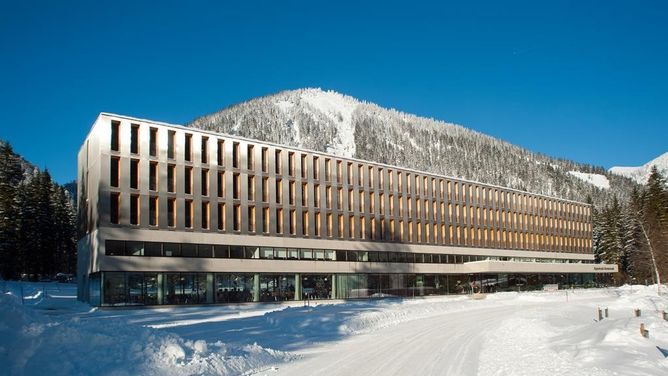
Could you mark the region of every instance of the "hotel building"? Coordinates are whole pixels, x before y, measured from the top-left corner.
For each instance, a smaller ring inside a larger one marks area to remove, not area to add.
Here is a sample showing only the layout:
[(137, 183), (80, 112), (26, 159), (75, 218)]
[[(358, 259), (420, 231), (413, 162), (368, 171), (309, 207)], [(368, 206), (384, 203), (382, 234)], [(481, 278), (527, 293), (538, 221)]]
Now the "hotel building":
[(616, 266), (595, 264), (592, 248), (591, 205), (434, 174), (141, 119), (101, 113), (78, 153), (78, 195), (79, 231), (78, 254), (79, 298), (94, 305), (131, 305), (192, 304), (313, 299), (362, 298), (384, 296), (416, 296), (542, 288), (545, 284), (565, 286), (591, 286), (597, 274), (616, 272)]

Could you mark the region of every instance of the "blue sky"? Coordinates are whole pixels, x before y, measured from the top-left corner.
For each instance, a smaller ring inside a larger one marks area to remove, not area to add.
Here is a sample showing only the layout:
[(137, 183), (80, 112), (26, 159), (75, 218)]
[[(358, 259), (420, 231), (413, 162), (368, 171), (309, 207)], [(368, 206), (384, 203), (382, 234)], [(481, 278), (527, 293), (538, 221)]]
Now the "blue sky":
[(456, 123), (545, 154), (603, 166), (640, 165), (668, 150), (668, 1), (481, 1), (459, 2), (326, 2), (266, 1), (204, 2), (150, 1), (41, 2), (8, 0), (0, 3), (0, 138), (9, 140), (20, 154), (42, 167), (47, 167), (59, 183), (75, 179), (76, 153), (98, 112), (107, 111), (175, 123), (184, 123), (237, 102), (287, 89), (321, 86), (388, 107)]

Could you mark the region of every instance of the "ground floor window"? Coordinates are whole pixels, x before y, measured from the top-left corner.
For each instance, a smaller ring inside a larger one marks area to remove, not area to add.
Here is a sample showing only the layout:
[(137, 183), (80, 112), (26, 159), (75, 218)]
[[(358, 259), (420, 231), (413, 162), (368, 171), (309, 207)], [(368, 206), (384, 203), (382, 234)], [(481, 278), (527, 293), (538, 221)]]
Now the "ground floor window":
[(409, 298), (433, 295), (488, 293), (504, 291), (526, 291), (542, 289), (546, 285), (558, 285), (560, 289), (575, 287), (594, 287), (605, 281), (608, 275), (596, 275), (592, 273), (568, 274), (411, 274), (404, 273), (342, 274), (207, 273), (110, 272), (93, 273), (89, 279), (89, 302), (94, 305), (179, 305), (221, 303), (274, 302), (294, 300), (375, 298)]

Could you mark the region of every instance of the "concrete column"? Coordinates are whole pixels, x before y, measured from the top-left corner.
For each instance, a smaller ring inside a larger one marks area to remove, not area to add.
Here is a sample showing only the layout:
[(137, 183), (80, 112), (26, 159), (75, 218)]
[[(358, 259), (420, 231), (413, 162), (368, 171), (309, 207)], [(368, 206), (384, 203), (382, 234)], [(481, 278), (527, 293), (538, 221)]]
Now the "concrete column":
[(331, 297), (332, 299), (336, 299), (337, 298), (336, 289), (336, 275), (334, 274), (332, 275), (331, 276)]
[(260, 300), (260, 274), (254, 274), (253, 289), (253, 302), (259, 302)]
[(302, 285), (301, 274), (295, 274), (295, 289), (294, 300), (301, 300), (302, 298)]
[(207, 273), (206, 282), (206, 292), (207, 290), (206, 299), (206, 303), (210, 303), (208, 304), (214, 303), (214, 274), (212, 273)]

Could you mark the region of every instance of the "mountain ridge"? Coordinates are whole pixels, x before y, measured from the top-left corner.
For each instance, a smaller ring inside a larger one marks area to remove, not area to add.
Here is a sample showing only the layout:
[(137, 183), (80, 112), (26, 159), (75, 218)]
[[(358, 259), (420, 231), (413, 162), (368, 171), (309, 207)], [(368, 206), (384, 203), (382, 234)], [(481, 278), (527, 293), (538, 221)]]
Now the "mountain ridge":
[(611, 167), (608, 171), (612, 173), (630, 178), (637, 182), (639, 184), (645, 184), (647, 181), (651, 172), (652, 167), (656, 166), (659, 172), (664, 176), (668, 176), (668, 152), (666, 152), (661, 155), (648, 162), (641, 166), (632, 167), (622, 166), (617, 166)]
[(594, 203), (601, 204), (615, 196), (625, 200), (635, 183), (630, 179), (611, 173), (600, 167), (547, 156), (456, 124), (390, 109), (334, 91), (324, 91), (315, 87), (285, 91), (248, 100), (195, 119), (188, 126), (296, 147), (331, 153), (343, 157), (350, 157), (393, 165), (546, 195), (581, 201), (591, 198)]

